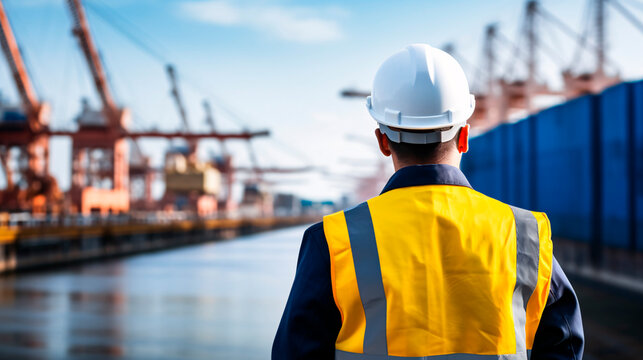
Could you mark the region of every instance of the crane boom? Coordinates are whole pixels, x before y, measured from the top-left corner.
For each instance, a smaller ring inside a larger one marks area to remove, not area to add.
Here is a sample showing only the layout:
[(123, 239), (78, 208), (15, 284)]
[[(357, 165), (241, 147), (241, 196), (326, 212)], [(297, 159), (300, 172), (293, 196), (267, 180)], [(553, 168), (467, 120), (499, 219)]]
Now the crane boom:
[(487, 103), (488, 101), (486, 116), (486, 121), (492, 124), (497, 123), (499, 114), (496, 108), (497, 101), (496, 94), (496, 75), (494, 71), (496, 66), (496, 57), (495, 40), (497, 36), (497, 24), (491, 24), (486, 27), (486, 32), (484, 46), (484, 54), (486, 58), (487, 74)]
[[(538, 38), (536, 24), (536, 16), (539, 4), (537, 0), (530, 0), (527, 5), (527, 10), (525, 19), (526, 23), (528, 54), (527, 66), (528, 70), (527, 89), (527, 93), (532, 93), (536, 76), (537, 64), (537, 56)], [(529, 111), (531, 106), (531, 101), (529, 101), (527, 106)]]
[(180, 117), (184, 127), (184, 132), (189, 132), (189, 124), (184, 104), (178, 86), (178, 84), (175, 67), (169, 63), (166, 68), (167, 73), (170, 81), (171, 87), (171, 94), (174, 100), (176, 105), (179, 112)]
[(606, 42), (605, 30), (606, 32), (605, 21), (606, 14), (605, 9), (605, 0), (595, 0), (595, 4), (596, 8), (595, 13), (595, 23), (597, 44), (598, 46), (597, 50), (597, 54), (596, 73), (602, 76), (605, 74)]
[(39, 121), (41, 105), (37, 97), (28, 74), (18, 46), (5, 11), (1, 0), (0, 1), (0, 42), (19, 94), (23, 108), (29, 120), (31, 128), (35, 130), (38, 124), (35, 123)]
[(216, 129), (215, 122), (212, 110), (210, 104), (208, 100), (203, 100), (202, 104), (205, 112), (206, 116), (205, 120), (209, 127), (211, 132), (216, 132)]
[(78, 40), (81, 49), (85, 57), (94, 81), (94, 84), (103, 104), (103, 110), (112, 125), (117, 125), (120, 116), (120, 112), (115, 103), (112, 95), (108, 86), (106, 75), (97, 49), (91, 35), (84, 9), (80, 0), (67, 0), (74, 22), (74, 26), (72, 32)]

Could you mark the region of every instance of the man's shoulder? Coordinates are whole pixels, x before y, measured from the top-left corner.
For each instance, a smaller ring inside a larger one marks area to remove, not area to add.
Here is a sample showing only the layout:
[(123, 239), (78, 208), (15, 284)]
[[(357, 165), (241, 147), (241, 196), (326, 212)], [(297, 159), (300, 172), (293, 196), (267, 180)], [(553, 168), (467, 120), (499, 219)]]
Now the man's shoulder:
[(320, 221), (310, 226), (305, 230), (304, 234), (304, 238), (325, 238), (323, 225), (323, 221)]
[[(328, 265), (329, 251), (323, 226), (323, 222), (318, 222), (308, 227), (304, 232), (300, 252), (300, 257), (299, 262), (303, 261), (303, 258), (306, 258), (305, 262), (312, 267), (320, 267), (325, 269)], [(321, 261), (321, 263), (319, 259), (325, 259)]]

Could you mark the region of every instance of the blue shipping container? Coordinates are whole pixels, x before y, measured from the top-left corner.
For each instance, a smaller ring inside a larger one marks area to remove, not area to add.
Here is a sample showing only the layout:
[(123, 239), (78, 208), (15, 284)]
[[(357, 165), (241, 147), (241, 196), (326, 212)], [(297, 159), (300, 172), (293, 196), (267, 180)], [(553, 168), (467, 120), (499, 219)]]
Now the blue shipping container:
[(643, 81), (615, 85), (598, 95), (584, 96), (545, 110), (513, 124), (503, 125), (471, 140), (471, 152), (463, 158), (463, 169), (476, 190), (503, 201), (523, 208), (547, 212), (551, 222), (554, 236), (586, 242), (597, 240), (599, 245), (643, 251)]
[(589, 241), (591, 234), (591, 217), (593, 205), (592, 196), (592, 154), (589, 150), (591, 146), (591, 127), (589, 122), (592, 103), (590, 97), (582, 97), (545, 110), (537, 114), (537, 146), (536, 184), (538, 197), (538, 209), (547, 213), (552, 223), (553, 236)]
[(632, 112), (633, 129), (634, 135), (633, 137), (634, 141), (632, 148), (634, 150), (632, 162), (633, 169), (634, 193), (631, 200), (635, 202), (634, 210), (635, 212), (635, 226), (633, 230), (636, 232), (635, 237), (637, 251), (643, 251), (643, 81), (639, 81), (631, 84), (630, 104)]
[(605, 245), (622, 248), (628, 248), (630, 241), (630, 228), (629, 224), (630, 206), (630, 199), (628, 178), (630, 180), (628, 148), (629, 106), (629, 85), (624, 83), (617, 85), (606, 90), (601, 94), (600, 101), (601, 154), (602, 170), (601, 178), (602, 188), (602, 240)]
[(517, 163), (516, 156), (517, 155), (516, 148), (516, 127), (512, 124), (503, 125), (502, 134), (502, 144), (501, 153), (502, 163), (504, 167), (503, 172), (503, 177), (505, 180), (505, 189), (503, 201), (509, 204), (517, 206), (518, 190), (518, 186), (516, 176), (516, 167)]
[(531, 130), (534, 125), (536, 120), (535, 116), (531, 116), (512, 125), (513, 131), (513, 140), (514, 144), (512, 148), (514, 155), (513, 175), (515, 196), (514, 200), (516, 206), (527, 209), (533, 209), (532, 199), (534, 196), (535, 187), (534, 185), (532, 161), (533, 157), (533, 133)]

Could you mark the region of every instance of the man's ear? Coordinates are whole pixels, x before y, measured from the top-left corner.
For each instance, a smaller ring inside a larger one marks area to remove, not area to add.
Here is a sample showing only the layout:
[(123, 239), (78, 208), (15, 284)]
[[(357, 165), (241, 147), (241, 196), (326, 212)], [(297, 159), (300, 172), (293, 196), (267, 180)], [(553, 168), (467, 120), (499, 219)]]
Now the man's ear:
[(389, 145), (389, 140), (386, 135), (382, 134), (379, 128), (375, 130), (375, 134), (378, 141), (379, 147), (382, 154), (387, 157), (391, 155), (391, 151)]
[(466, 153), (468, 150), (469, 130), (470, 126), (471, 125), (467, 124), (463, 127), (462, 127), (459, 133), (458, 142), (458, 151), (461, 153)]

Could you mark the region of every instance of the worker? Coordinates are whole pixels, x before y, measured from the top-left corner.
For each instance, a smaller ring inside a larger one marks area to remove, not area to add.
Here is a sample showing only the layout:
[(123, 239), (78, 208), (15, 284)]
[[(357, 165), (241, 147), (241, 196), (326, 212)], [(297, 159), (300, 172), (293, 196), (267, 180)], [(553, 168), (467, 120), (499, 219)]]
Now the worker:
[(579, 305), (574, 291), (552, 252), (551, 230), (547, 215), (507, 205), (475, 191), (459, 168), (461, 157), (468, 149), (469, 126), (466, 122), (474, 110), (475, 102), (462, 69), (455, 59), (443, 51), (424, 44), (414, 44), (396, 53), (381, 65), (375, 76), (371, 95), (366, 100), (367, 109), (378, 124), (375, 134), (382, 154), (391, 157), (396, 171), (379, 195), (350, 209), (329, 215), (305, 231), (294, 281), (272, 348), (272, 359), (476, 359), (582, 359), (584, 338)]

